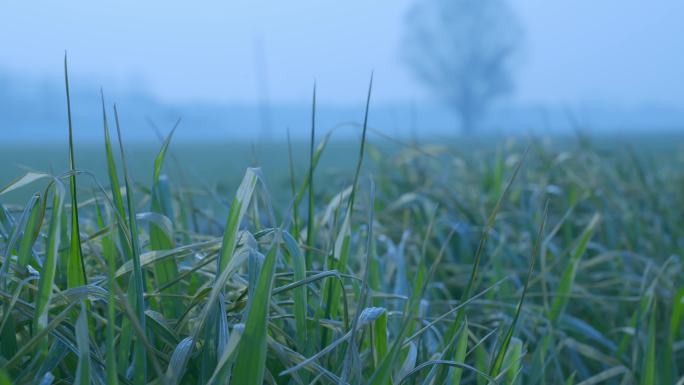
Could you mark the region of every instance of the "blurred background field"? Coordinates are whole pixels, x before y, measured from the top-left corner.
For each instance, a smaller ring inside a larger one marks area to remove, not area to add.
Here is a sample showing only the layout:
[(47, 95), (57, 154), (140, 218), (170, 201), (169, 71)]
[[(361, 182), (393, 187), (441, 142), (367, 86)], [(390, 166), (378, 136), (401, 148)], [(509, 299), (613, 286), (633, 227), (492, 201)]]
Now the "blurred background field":
[[(618, 135), (585, 135), (581, 131), (575, 134), (555, 135), (519, 135), (503, 140), (496, 136), (483, 135), (475, 137), (450, 138), (416, 141), (410, 138), (379, 135), (369, 132), (369, 147), (373, 150), (369, 155), (377, 160), (394, 156), (400, 151), (427, 145), (433, 146), (453, 156), (466, 157), (475, 154), (493, 152), (504, 147), (507, 141), (521, 145), (538, 142), (543, 143), (558, 151), (573, 149), (588, 143), (608, 156), (621, 155), (632, 153), (655, 173), (661, 164), (684, 162), (684, 133), (670, 132), (653, 134), (643, 133), (630, 133)], [(290, 172), (289, 165), (290, 149), (287, 142), (229, 141), (205, 141), (201, 139), (172, 142), (169, 151), (169, 172), (179, 183), (200, 185), (204, 188), (215, 188), (218, 193), (229, 194), (240, 181), (247, 167), (261, 167), (266, 178), (273, 187), (274, 198), (284, 205), (289, 195)], [(67, 169), (67, 138), (63, 136), (47, 142), (42, 141), (14, 143), (10, 142), (0, 143), (0, 153), (4, 160), (4, 166), (0, 170), (0, 181), (5, 185), (29, 171), (61, 173)], [(325, 153), (321, 158), (319, 171), (321, 179), (332, 183), (331, 190), (338, 188), (345, 182), (342, 178), (353, 171), (358, 142), (333, 133)], [(127, 151), (131, 164), (131, 176), (138, 183), (148, 185), (153, 175), (148, 165), (152, 163), (161, 143), (161, 139), (157, 141), (131, 141), (127, 145)], [(102, 184), (106, 184), (106, 160), (103, 144), (94, 140), (76, 142), (76, 160), (80, 167), (94, 174)], [(291, 140), (292, 159), (299, 178), (303, 177), (301, 169), (308, 163), (308, 143), (299, 138)], [(372, 164), (364, 166), (370, 176), (377, 172)], [(14, 202), (21, 194), (10, 194), (4, 198)], [(185, 130), (181, 125), (177, 134)]]
[(0, 4), (0, 189), (0, 269), (0, 384), (115, 384), (454, 385), (680, 385), (684, 384), (684, 79), (684, 2), (669, 0), (650, 3), (620, 0), (556, 2), (536, 0), (222, 1), (37, 1)]

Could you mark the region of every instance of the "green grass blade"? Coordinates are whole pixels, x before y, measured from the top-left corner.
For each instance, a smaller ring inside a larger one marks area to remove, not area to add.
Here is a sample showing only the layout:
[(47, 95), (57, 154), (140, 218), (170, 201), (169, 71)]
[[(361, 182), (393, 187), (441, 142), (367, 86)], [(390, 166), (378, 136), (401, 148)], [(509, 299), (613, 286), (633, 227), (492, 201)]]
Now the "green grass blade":
[[(360, 172), (362, 167), (365, 151), (368, 118), (372, 91), (373, 79), (372, 74), (369, 83), (366, 101), (360, 146), (350, 194), (342, 225), (336, 238), (334, 246), (333, 260), (330, 265), (335, 269), (342, 272), (346, 272), (349, 259), (351, 236), (351, 223)], [(331, 283), (326, 293), (330, 293), (327, 302), (327, 313), (329, 318), (335, 319), (339, 310), (340, 292), (340, 287)], [(327, 338), (325, 332), (322, 339), (323, 344), (327, 344)]]
[(214, 310), (217, 306), (217, 302), (222, 295), (224, 287), (229, 279), (244, 262), (251, 251), (248, 248), (235, 254), (221, 274), (214, 281), (203, 309), (194, 329), (191, 336), (181, 342), (177, 348), (178, 354), (174, 353), (177, 359), (173, 361), (174, 365), (169, 367), (167, 371), (167, 376), (171, 381), (172, 385), (180, 382), (185, 371), (193, 349), (194, 343), (198, 341), (198, 337), (211, 315), (215, 314)]
[[(601, 219), (598, 213), (594, 215), (577, 240), (574, 251), (571, 255), (562, 275), (552, 304), (547, 316), (549, 322), (552, 327), (556, 327), (558, 324), (569, 300), (575, 277), (581, 258), (584, 254), (596, 227)], [(556, 354), (555, 350), (548, 350), (552, 344), (553, 334), (545, 334), (537, 346), (534, 355), (533, 367), (532, 371), (534, 380), (531, 382), (535, 384), (537, 380), (543, 380), (545, 376), (546, 356), (549, 354)]]
[(50, 178), (52, 176), (46, 173), (32, 172), (27, 172), (22, 176), (15, 179), (7, 185), (0, 190), (0, 195), (3, 195), (20, 188), (28, 185), (36, 181), (46, 178)]
[(401, 322), (401, 326), (389, 351), (382, 361), (380, 365), (373, 373), (369, 381), (369, 385), (387, 385), (391, 383), (391, 378), (394, 368), (398, 361), (405, 341), (413, 329), (415, 323), (414, 314), (418, 314), (422, 298), (429, 283), (439, 263), (448, 244), (448, 238), (439, 254), (428, 271), (426, 267), (426, 261), (427, 243), (432, 233), (436, 217), (435, 217), (437, 210), (434, 210), (426, 229), (420, 258), (417, 262), (416, 271), (413, 277), (413, 287), (409, 299), (406, 303), (403, 310), (404, 316)]
[(516, 165), (511, 176), (488, 217), (477, 248), (469, 279), (465, 290), (462, 295), (462, 300), (465, 300), (472, 295), (477, 279), (482, 256), (490, 233), (494, 225), (497, 216), (500, 210), (504, 200), (508, 195), (513, 184), (516, 179), (529, 150), (528, 146), (521, 158)]
[(676, 293), (673, 298), (673, 304), (672, 313), (670, 319), (670, 324), (669, 333), (671, 341), (676, 341), (679, 336), (682, 325), (682, 318), (684, 315), (684, 288), (680, 288)]
[(90, 375), (91, 371), (90, 358), (90, 347), (88, 323), (86, 306), (84, 302), (81, 302), (81, 310), (75, 325), (75, 331), (78, 350), (78, 363), (75, 378), (75, 384), (86, 385), (93, 383)]
[(548, 202), (545, 206), (544, 212), (537, 236), (532, 251), (530, 258), (530, 262), (526, 278), (520, 300), (518, 303), (514, 317), (507, 331), (503, 341), (489, 371), (489, 375), (497, 379), (504, 363), (504, 359), (508, 353), (508, 348), (514, 332), (516, 324), (519, 318), (531, 278), (540, 245), (544, 238), (544, 229), (548, 212)]
[[(22, 362), (26, 355), (32, 358), (36, 358), (38, 354), (38, 358), (44, 357), (47, 353), (47, 337), (59, 324), (63, 322), (72, 311), (74, 303), (70, 303), (61, 312), (51, 318), (49, 322), (43, 325), (32, 335), (30, 339), (22, 343), (16, 354), (10, 359), (2, 363), (4, 369), (25, 363)], [(37, 348), (37, 352), (32, 351)]]
[[(295, 289), (294, 296), (295, 335), (299, 351), (302, 353), (306, 352), (308, 344), (307, 328), (307, 286), (303, 285)], [(306, 279), (306, 263), (305, 258), (302, 254), (295, 240), (290, 234), (283, 232), (282, 235), (283, 239), (283, 243), (291, 259), (292, 267), (295, 281), (301, 281)]]
[(356, 360), (360, 355), (356, 340), (356, 335), (358, 332), (360, 322), (362, 324), (371, 322), (377, 318), (386, 309), (382, 308), (366, 308), (369, 295), (369, 280), (371, 271), (372, 249), (372, 241), (374, 237), (373, 228), (374, 224), (375, 204), (375, 185), (371, 178), (370, 184), (369, 203), (367, 229), (365, 251), (364, 275), (360, 284), (359, 293), (356, 299), (356, 309), (354, 319), (353, 317), (350, 333), (351, 333), (343, 363), (343, 371), (341, 377), (342, 382), (352, 381), (353, 382), (362, 379), (362, 370)]
[[(487, 351), (484, 346), (481, 344), (475, 348), (475, 368), (480, 371), (485, 372), (489, 363), (489, 356)], [(492, 383), (495, 381), (489, 381), (484, 377), (479, 376), (475, 379), (478, 385), (492, 385), (488, 383)]]
[[(463, 325), (459, 334), (458, 339), (456, 343), (455, 355), (453, 361), (457, 363), (465, 363), (466, 353), (467, 353), (468, 337), (469, 331), (467, 319), (464, 319)], [(458, 367), (454, 367), (451, 373), (451, 385), (460, 385), (463, 373), (463, 369)]]
[(120, 243), (123, 250), (123, 260), (129, 260), (132, 258), (132, 253), (130, 241), (126, 233), (126, 229), (128, 225), (126, 222), (126, 214), (127, 210), (122, 196), (117, 167), (111, 143), (110, 130), (109, 123), (106, 111), (103, 93), (101, 89), (101, 99), (104, 135), (105, 153), (107, 165), (107, 171), (114, 208), (116, 215), (112, 216), (117, 218), (117, 222), (120, 222), (119, 234), (121, 242)]
[[(154, 167), (152, 183), (151, 211), (164, 216), (172, 220), (174, 216), (170, 202), (171, 198), (167, 183), (161, 179), (161, 174), (164, 162), (173, 134), (179, 123), (179, 120), (165, 140), (154, 162)], [(154, 265), (154, 270), (157, 287), (165, 287), (168, 283), (177, 279), (178, 275), (178, 267), (174, 258), (170, 258)], [(150, 250), (162, 250), (171, 249), (175, 246), (173, 234), (168, 234), (154, 222), (152, 220), (149, 224), (150, 244)], [(160, 310), (165, 317), (174, 319), (180, 316), (182, 313), (181, 303), (171, 296), (178, 295), (182, 294), (178, 291), (178, 285), (174, 285), (163, 291), (170, 296), (161, 298), (160, 305)]]
[(679, 332), (682, 325), (682, 316), (684, 313), (684, 288), (680, 288), (673, 297), (672, 302), (672, 312), (670, 316), (670, 322), (667, 340), (663, 349), (662, 357), (659, 361), (663, 364), (661, 380), (664, 383), (672, 383), (676, 377), (679, 367), (679, 366), (673, 355), (674, 346), (679, 337)]
[(219, 273), (223, 271), (230, 261), (237, 245), (237, 239), (239, 227), (246, 213), (251, 201), (258, 179), (257, 173), (252, 168), (248, 168), (235, 196), (232, 202), (223, 237), (223, 241), (218, 261)]
[[(286, 132), (287, 134), (288, 158), (289, 175), (290, 187), (293, 200), (297, 196), (296, 179), (295, 166), (293, 156), (292, 145), (289, 127)], [(292, 232), (296, 239), (298, 240), (300, 236), (299, 231), (300, 227), (299, 220), (299, 209), (298, 202), (295, 201), (293, 202), (292, 213), (292, 220), (293, 230)]]
[(274, 273), (281, 237), (279, 232), (263, 263), (254, 293), (255, 298), (251, 302), (246, 319), (244, 332), (240, 339), (232, 381), (237, 384), (254, 385), (261, 385), (264, 379), (267, 348), (267, 331)]
[(67, 266), (67, 287), (71, 288), (85, 285), (87, 281), (83, 257), (79, 227), (76, 178), (75, 173), (76, 169), (74, 157), (73, 134), (73, 130), (69, 84), (67, 58), (65, 53), (64, 62), (64, 71), (66, 94), (69, 141), (68, 147), (69, 151), (69, 168), (72, 174), (69, 178), (69, 182), (71, 199), (71, 227), (69, 255)]
[[(107, 323), (106, 327), (105, 358), (107, 384), (118, 385), (117, 358), (117, 354), (115, 341), (116, 337), (116, 303), (117, 299), (115, 291), (116, 253), (113, 232), (111, 231), (104, 235), (102, 241), (102, 248), (107, 267), (107, 277), (109, 285), (107, 293), (107, 310), (106, 317)], [(101, 206), (96, 200), (96, 210), (98, 227), (105, 228), (105, 221)]]
[(8, 375), (5, 369), (0, 369), (0, 385), (13, 385), (13, 381), (11, 379)]
[(506, 371), (506, 383), (510, 385), (515, 385), (519, 383), (520, 373), (522, 368), (523, 350), (523, 343), (520, 339), (514, 338), (513, 339), (510, 344), (510, 347), (508, 351), (504, 362), (504, 366)]
[[(105, 151), (107, 166), (107, 170), (114, 207), (115, 216), (119, 222), (118, 231), (120, 243), (123, 253), (123, 260), (133, 261), (134, 257), (131, 235), (135, 233), (129, 228), (129, 224), (126, 220), (126, 214), (127, 210), (122, 196), (115, 158), (111, 142), (109, 122), (107, 116), (103, 92), (101, 91), (101, 100), (103, 123)], [(133, 334), (130, 320), (124, 317), (121, 323), (121, 332), (119, 340), (119, 347), (116, 359), (118, 363), (118, 369), (121, 375), (125, 375), (128, 361), (129, 363), (130, 350)], [(132, 303), (136, 303), (136, 293), (135, 284), (129, 285), (127, 292), (127, 298)]]
[(553, 302), (548, 318), (553, 325), (557, 324), (567, 304), (581, 257), (583, 256), (589, 242), (600, 219), (600, 214), (595, 214), (590, 221), (579, 238), (577, 245), (565, 269), (560, 281), (556, 296)]
[(242, 334), (243, 332), (242, 327), (234, 327), (227, 344), (219, 360), (215, 370), (208, 382), (209, 385), (220, 384), (222, 379), (229, 378), (230, 374), (228, 373), (230, 366), (234, 361)]
[[(411, 330), (412, 317), (404, 317), (400, 331), (391, 347), (389, 351), (373, 374), (369, 381), (369, 385), (389, 385), (391, 382), (391, 376), (400, 355), (402, 342)], [(419, 264), (415, 277), (413, 291), (409, 300), (405, 307), (404, 314), (416, 314), (418, 310), (426, 284), (427, 272), (423, 264)]]
[[(37, 332), (45, 330), (48, 324), (48, 315), (49, 307), (52, 296), (52, 291), (55, 281), (58, 253), (60, 245), (60, 230), (62, 213), (64, 202), (64, 186), (57, 181), (54, 186), (52, 210), (47, 239), (47, 248), (40, 277), (38, 292), (36, 299), (34, 324)], [(39, 354), (47, 354), (47, 345), (44, 344)]]
[(388, 337), (387, 312), (383, 312), (373, 324), (372, 331), (373, 351), (374, 369), (378, 368), (382, 359), (387, 355), (388, 347)]
[[(505, 186), (494, 207), (487, 218), (487, 220), (482, 232), (478, 246), (476, 250), (468, 281), (464, 290), (461, 296), (461, 302), (467, 301), (475, 287), (478, 279), (478, 274), (481, 262), (489, 237), (491, 231), (504, 200), (508, 195), (512, 186), (515, 181), (529, 150), (528, 146), (523, 155), (517, 163), (511, 176)], [(465, 315), (464, 311), (457, 311), (455, 320), (447, 330), (444, 338), (448, 341), (456, 341), (455, 337), (457, 331), (460, 327)], [(440, 365), (436, 367), (435, 383), (443, 383), (447, 377), (448, 366)], [(456, 347), (454, 342), (445, 352), (446, 357), (450, 357), (454, 356)], [(477, 377), (480, 382), (482, 377)]]
[(42, 207), (40, 194), (35, 194), (32, 199), (30, 205), (30, 213), (25, 225), (17, 253), (17, 264), (21, 267), (25, 268), (29, 263), (32, 252), (32, 248), (38, 237), (43, 219), (44, 211), (41, 209)]
[[(115, 121), (121, 156), (124, 172), (124, 179), (126, 191), (126, 197), (128, 213), (128, 227), (131, 246), (133, 265), (133, 277), (132, 284), (128, 284), (134, 288), (128, 290), (133, 294), (134, 306), (138, 320), (141, 329), (146, 332), (145, 323), (145, 309), (144, 294), (146, 290), (140, 260), (140, 249), (138, 240), (136, 216), (134, 204), (133, 190), (131, 186), (123, 144), (118, 112), (116, 105), (114, 105)], [(144, 385), (147, 381), (147, 362), (146, 349), (142, 341), (137, 341), (134, 350), (134, 376), (133, 380), (136, 385)]]
[(647, 385), (658, 384), (657, 379), (656, 362), (657, 356), (656, 354), (657, 350), (656, 327), (656, 307), (657, 303), (655, 295), (652, 300), (652, 305), (647, 330), (647, 342), (646, 349), (642, 358), (642, 367), (639, 385)]
[(314, 171), (316, 170), (319, 163), (320, 159), (328, 144), (330, 140), (332, 132), (328, 132), (318, 144), (315, 149), (313, 154), (313, 158), (311, 164), (309, 165), (310, 169), (305, 176), (304, 180), (297, 191), (296, 195), (294, 200), (293, 207), (299, 207), (306, 194), (309, 190), (310, 181)]
[(115, 208), (118, 212), (118, 215), (122, 218), (126, 218), (126, 210), (121, 191), (116, 163), (111, 143), (110, 130), (105, 105), (103, 92), (101, 90), (101, 97), (103, 121), (104, 137), (105, 150), (107, 165), (107, 169), (111, 190), (113, 200)]
[(315, 225), (314, 218), (314, 158), (315, 136), (316, 99), (316, 85), (314, 82), (313, 91), (310, 142), (309, 152), (310, 158), (308, 178), (308, 215), (307, 228), (306, 249), (305, 253), (307, 270), (312, 268), (312, 254), (314, 245), (313, 242)]

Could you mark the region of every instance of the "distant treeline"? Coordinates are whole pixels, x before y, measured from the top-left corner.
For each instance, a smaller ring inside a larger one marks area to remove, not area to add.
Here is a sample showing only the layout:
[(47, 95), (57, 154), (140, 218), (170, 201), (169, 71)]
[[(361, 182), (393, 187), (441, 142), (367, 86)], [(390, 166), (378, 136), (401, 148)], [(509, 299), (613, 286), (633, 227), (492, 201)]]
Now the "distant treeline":
[[(179, 139), (225, 138), (285, 140), (288, 129), (294, 139), (306, 138), (310, 123), (311, 107), (310, 102), (292, 103), (274, 103), (266, 107), (255, 104), (225, 104), (206, 102), (177, 103), (172, 104), (161, 101), (145, 91), (123, 91), (109, 92), (105, 89), (106, 104), (117, 103), (130, 140), (154, 140), (169, 130), (180, 117), (181, 123), (178, 132)], [(538, 106), (502, 104), (490, 111), (482, 131), (491, 133), (508, 132), (622, 132), (626, 130), (657, 130), (680, 131), (684, 130), (684, 109), (657, 105), (643, 105), (632, 107), (591, 104), (580, 106)], [(66, 119), (65, 94), (61, 85), (54, 82), (27, 80), (0, 73), (0, 131), (9, 140), (43, 139), (48, 140), (61, 137)], [(391, 136), (428, 138), (458, 134), (458, 121), (450, 110), (437, 104), (408, 102), (400, 104), (371, 104), (369, 123), (372, 129)], [(94, 84), (73, 84), (71, 92), (73, 113), (77, 139), (100, 140), (101, 114), (100, 89)], [(335, 136), (353, 138), (360, 134), (358, 127), (363, 117), (363, 105), (333, 105), (318, 100), (317, 124), (321, 131), (335, 130)], [(263, 120), (264, 112), (270, 116)]]

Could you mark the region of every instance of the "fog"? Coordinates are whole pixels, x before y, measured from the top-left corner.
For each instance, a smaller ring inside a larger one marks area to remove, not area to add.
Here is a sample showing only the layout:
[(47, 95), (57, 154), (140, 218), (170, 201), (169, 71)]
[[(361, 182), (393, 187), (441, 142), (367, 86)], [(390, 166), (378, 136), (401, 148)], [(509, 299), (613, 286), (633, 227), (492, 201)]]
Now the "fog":
[[(446, 135), (455, 132), (456, 118), (449, 107), (416, 77), (404, 57), (407, 22), (414, 0), (326, 2), (208, 1), (198, 4), (176, 1), (124, 1), (97, 3), (78, 0), (63, 4), (51, 2), (4, 2), (0, 7), (0, 37), (4, 45), (0, 55), (0, 130), (11, 138), (32, 138), (35, 131), (49, 136), (65, 126), (65, 106), (62, 59), (67, 50), (74, 97), (75, 125), (90, 127), (99, 123), (99, 90), (102, 86), (108, 103), (118, 102), (128, 123), (137, 128), (133, 137), (156, 137), (151, 122), (164, 132), (181, 116), (183, 120), (180, 136), (245, 137), (284, 137), (287, 127), (296, 135), (304, 135), (308, 126), (312, 85), (317, 82), (321, 124), (329, 128), (345, 122), (359, 122), (370, 74), (374, 72), (372, 123), (388, 134)], [(483, 120), (483, 129), (497, 132), (526, 130), (561, 131), (580, 125), (597, 130), (645, 129), (676, 130), (684, 124), (684, 79), (680, 73), (684, 66), (683, 3), (672, 0), (649, 3), (637, 1), (591, 1), (554, 2), (516, 0), (509, 3), (523, 31), (512, 73), (513, 88), (494, 103)]]

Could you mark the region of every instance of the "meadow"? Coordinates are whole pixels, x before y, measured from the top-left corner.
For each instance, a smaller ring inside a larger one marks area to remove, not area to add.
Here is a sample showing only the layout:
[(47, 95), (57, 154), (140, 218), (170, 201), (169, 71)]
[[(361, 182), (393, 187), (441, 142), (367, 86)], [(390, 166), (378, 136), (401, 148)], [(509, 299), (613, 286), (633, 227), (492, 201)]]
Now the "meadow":
[(71, 143), (76, 132), (69, 123), (64, 146), (11, 148), (4, 144), (0, 220), (0, 384), (472, 384), (684, 384), (682, 250), (684, 246), (684, 142), (677, 136), (594, 139), (586, 136), (465, 139), (461, 142), (369, 141), (367, 120), (359, 129), (359, 141), (338, 143), (312, 126), (311, 143), (271, 143), (252, 151), (247, 143), (174, 144), (172, 133), (150, 154), (150, 146), (125, 145), (126, 127), (119, 124), (118, 112), (103, 106), (102, 143), (81, 149)]

